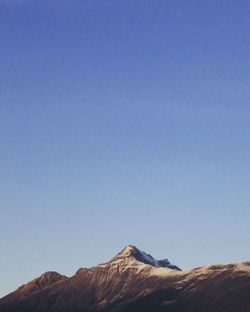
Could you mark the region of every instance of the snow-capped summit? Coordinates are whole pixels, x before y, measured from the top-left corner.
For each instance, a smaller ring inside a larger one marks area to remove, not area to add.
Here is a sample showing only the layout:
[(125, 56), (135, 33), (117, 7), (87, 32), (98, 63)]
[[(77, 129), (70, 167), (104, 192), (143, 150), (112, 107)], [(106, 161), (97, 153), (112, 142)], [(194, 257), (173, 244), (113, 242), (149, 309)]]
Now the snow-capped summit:
[(152, 257), (151, 255), (146, 253), (147, 252), (142, 251), (135, 246), (131, 245), (128, 245), (119, 252), (111, 261), (115, 261), (124, 259), (129, 258), (136, 260), (142, 263), (150, 265), (155, 267), (170, 268), (168, 269), (180, 270), (178, 267), (170, 263), (168, 259), (161, 260), (157, 260)]

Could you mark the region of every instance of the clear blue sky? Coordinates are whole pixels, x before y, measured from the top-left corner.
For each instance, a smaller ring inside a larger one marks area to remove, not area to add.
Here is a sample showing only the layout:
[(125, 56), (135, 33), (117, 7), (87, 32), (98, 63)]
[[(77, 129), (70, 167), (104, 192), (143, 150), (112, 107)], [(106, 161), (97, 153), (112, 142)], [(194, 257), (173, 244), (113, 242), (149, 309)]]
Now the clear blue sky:
[(0, 255), (1, 296), (48, 270), (55, 270), (71, 276), (79, 267), (90, 266), (108, 260), (125, 245), (134, 244), (158, 258), (167, 258), (182, 268), (186, 268), (220, 262), (224, 263), (249, 260), (250, 218), (250, 100), (250, 1), (220, 0), (104, 0), (0, 0)]

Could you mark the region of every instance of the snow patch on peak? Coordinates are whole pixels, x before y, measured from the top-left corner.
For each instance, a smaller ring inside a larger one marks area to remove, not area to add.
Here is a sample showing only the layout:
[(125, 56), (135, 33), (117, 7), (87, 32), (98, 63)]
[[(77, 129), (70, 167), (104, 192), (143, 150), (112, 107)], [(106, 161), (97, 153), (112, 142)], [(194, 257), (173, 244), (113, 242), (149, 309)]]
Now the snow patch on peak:
[(124, 248), (123, 249), (119, 254), (120, 254), (125, 257), (127, 256), (131, 256), (132, 255), (136, 252), (138, 251), (138, 247), (137, 249), (136, 247), (132, 245), (129, 245)]
[(243, 271), (249, 274), (250, 272), (250, 262), (241, 262), (235, 265), (236, 272), (237, 271)]
[(119, 259), (122, 259), (131, 258), (145, 264), (150, 265), (155, 267), (166, 268), (180, 271), (180, 269), (176, 266), (172, 264), (168, 261), (168, 259), (161, 260), (157, 260), (152, 257), (152, 256), (132, 245), (128, 245), (111, 260), (111, 262), (116, 261)]

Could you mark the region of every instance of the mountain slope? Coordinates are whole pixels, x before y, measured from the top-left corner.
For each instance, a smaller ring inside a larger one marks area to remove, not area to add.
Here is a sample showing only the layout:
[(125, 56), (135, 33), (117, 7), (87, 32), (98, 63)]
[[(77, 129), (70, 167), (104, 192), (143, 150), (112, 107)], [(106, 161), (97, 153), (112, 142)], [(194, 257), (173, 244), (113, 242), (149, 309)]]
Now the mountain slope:
[(18, 289), (13, 293), (0, 300), (0, 311), (7, 312), (80, 312), (117, 312), (150, 311), (159, 312), (163, 311), (170, 312), (199, 312), (250, 312), (250, 262), (239, 264), (210, 266), (182, 272), (177, 266), (173, 265), (167, 260), (156, 260), (151, 256), (141, 251), (134, 246), (129, 245), (120, 252), (108, 262), (88, 269), (84, 268), (78, 270), (75, 275), (69, 278), (54, 272), (47, 273)]

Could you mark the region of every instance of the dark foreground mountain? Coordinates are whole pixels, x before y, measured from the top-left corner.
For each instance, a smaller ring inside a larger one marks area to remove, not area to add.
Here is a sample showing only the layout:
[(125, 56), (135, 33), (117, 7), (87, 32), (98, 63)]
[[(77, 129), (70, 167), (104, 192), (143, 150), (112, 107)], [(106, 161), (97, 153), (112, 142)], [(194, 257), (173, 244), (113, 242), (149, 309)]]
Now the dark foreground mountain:
[(74, 276), (69, 278), (54, 272), (48, 272), (36, 279), (22, 286), (15, 291), (0, 300), (0, 312), (141, 312), (245, 312), (250, 312), (250, 262), (226, 265), (213, 265), (194, 269), (186, 271), (182, 271), (167, 260), (157, 260), (133, 246), (127, 246), (110, 261), (88, 269), (84, 268), (79, 269)]

